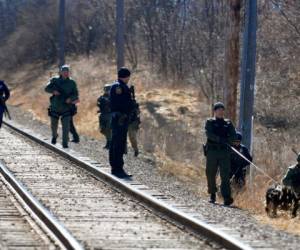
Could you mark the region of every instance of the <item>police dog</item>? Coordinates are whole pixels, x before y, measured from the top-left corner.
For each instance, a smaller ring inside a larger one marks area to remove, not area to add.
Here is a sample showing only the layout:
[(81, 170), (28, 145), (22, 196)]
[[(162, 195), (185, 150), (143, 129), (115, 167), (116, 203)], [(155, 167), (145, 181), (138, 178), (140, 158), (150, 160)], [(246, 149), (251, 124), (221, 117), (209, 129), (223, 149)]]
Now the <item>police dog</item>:
[(297, 216), (297, 210), (299, 207), (299, 203), (300, 197), (296, 195), (294, 191), (292, 189), (285, 186), (280, 185), (276, 185), (276, 186), (271, 187), (267, 190), (266, 195), (266, 205), (265, 210), (269, 217), (273, 218), (277, 216), (277, 210), (290, 211), (291, 211), (291, 217), (293, 218)]

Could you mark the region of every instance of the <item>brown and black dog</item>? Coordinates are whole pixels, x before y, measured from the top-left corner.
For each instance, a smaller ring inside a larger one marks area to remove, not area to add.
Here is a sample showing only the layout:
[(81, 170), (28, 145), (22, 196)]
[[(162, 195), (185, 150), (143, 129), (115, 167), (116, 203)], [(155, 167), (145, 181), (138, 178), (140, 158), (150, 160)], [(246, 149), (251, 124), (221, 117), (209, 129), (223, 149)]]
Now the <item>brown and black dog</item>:
[(265, 209), (268, 215), (268, 216), (273, 218), (277, 216), (277, 210), (291, 211), (291, 217), (293, 218), (297, 216), (297, 211), (299, 207), (299, 203), (300, 197), (297, 197), (293, 190), (287, 187), (279, 185), (278, 185), (271, 187), (267, 190), (266, 195), (266, 205)]

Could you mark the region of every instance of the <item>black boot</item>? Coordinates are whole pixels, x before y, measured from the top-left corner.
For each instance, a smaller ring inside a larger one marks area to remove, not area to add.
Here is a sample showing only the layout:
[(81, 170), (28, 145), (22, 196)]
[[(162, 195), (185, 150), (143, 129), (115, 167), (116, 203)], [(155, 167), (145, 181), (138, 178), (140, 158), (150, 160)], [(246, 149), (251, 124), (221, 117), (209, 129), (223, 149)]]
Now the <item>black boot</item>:
[(229, 197), (230, 198), (224, 198), (224, 206), (231, 206), (229, 205), (233, 204), (234, 201), (233, 198)]
[(121, 179), (127, 179), (132, 177), (132, 175), (127, 174), (124, 170), (116, 171), (112, 170), (111, 173), (113, 175)]
[(134, 156), (137, 157), (138, 157), (139, 153), (139, 150), (135, 150), (134, 152)]
[(209, 202), (214, 204), (216, 201), (216, 194), (214, 193), (210, 195), (210, 197)]
[(110, 142), (108, 141), (107, 141), (105, 146), (102, 148), (105, 149), (109, 150), (110, 146)]
[(74, 138), (71, 142), (75, 143), (79, 143), (80, 141), (79, 137), (75, 137), (77, 138)]
[(52, 137), (51, 144), (55, 145), (57, 142), (57, 137)]

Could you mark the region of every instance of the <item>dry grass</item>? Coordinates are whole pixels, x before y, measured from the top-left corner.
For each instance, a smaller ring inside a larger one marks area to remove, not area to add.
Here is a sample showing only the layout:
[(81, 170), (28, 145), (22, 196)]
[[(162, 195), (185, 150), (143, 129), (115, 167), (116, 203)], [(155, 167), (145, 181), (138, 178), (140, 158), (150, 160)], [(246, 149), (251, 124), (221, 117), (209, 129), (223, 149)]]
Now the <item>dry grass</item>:
[[(191, 89), (179, 87), (169, 82), (165, 81), (150, 73), (146, 66), (133, 73), (132, 81), (136, 88), (137, 96), (142, 108), (142, 127), (140, 133), (140, 141), (146, 151), (154, 155), (161, 170), (175, 175), (183, 181), (190, 183), (191, 187), (202, 197), (206, 195), (206, 184), (204, 171), (205, 159), (202, 154), (202, 144), (205, 140), (203, 127), (206, 117), (210, 116), (210, 107), (199, 99), (199, 93)], [(103, 139), (98, 130), (98, 121), (96, 101), (106, 83), (114, 82), (116, 69), (113, 64), (102, 58), (93, 58), (78, 57), (70, 58), (73, 78), (77, 81), (80, 92), (81, 101), (76, 118), (76, 123), (80, 133), (99, 139)], [(255, 162), (276, 179), (280, 180), (287, 167), (293, 163), (295, 157), (291, 150), (292, 147), (297, 147), (299, 133), (296, 129), (287, 131), (271, 129), (255, 124), (254, 152)], [(32, 113), (35, 119), (48, 123), (47, 111), (49, 96), (44, 92), (44, 88), (49, 79), (50, 74), (54, 74), (57, 68), (51, 67), (45, 71), (40, 64), (24, 66), (21, 70), (10, 75), (2, 74), (8, 83), (13, 83), (12, 97), (10, 104), (18, 106)], [(257, 174), (254, 181), (255, 185), (251, 189), (249, 188), (236, 197), (236, 204), (240, 207), (248, 210), (260, 221), (278, 228), (300, 234), (300, 227), (297, 223), (298, 219), (291, 220), (283, 215), (276, 219), (269, 219), (264, 212), (264, 204), (265, 191), (270, 184), (269, 180)]]

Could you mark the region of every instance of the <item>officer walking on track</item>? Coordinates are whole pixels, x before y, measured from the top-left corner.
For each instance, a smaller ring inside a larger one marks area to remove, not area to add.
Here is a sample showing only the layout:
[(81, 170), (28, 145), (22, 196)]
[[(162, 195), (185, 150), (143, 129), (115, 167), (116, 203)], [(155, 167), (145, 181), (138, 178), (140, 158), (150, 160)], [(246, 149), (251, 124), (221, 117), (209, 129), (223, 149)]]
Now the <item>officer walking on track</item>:
[(103, 149), (109, 149), (111, 141), (112, 132), (111, 131), (111, 116), (110, 97), (110, 93), (111, 85), (107, 83), (104, 87), (104, 94), (98, 98), (97, 105), (99, 107), (99, 111), (98, 112), (100, 113), (99, 118), (99, 124), (100, 132), (105, 136), (106, 140), (106, 144)]
[(216, 198), (216, 194), (217, 190), (216, 183), (216, 178), (218, 170), (220, 170), (221, 184), (221, 193), (223, 197), (224, 201), (224, 205), (228, 206), (232, 204), (233, 200), (231, 196), (230, 181), (230, 156), (231, 150), (228, 144), (231, 144), (234, 139), (236, 135), (235, 129), (233, 125), (230, 120), (224, 119), (225, 107), (223, 103), (218, 102), (214, 106), (214, 118), (208, 119), (206, 122), (205, 129), (207, 138), (207, 142), (205, 146), (206, 155), (207, 159), (206, 164), (206, 171), (208, 187), (208, 192), (210, 195), (210, 202), (215, 204)]
[(2, 125), (3, 115), (6, 112), (8, 112), (6, 105), (6, 101), (8, 100), (10, 96), (10, 92), (8, 88), (4, 82), (5, 81), (0, 80), (0, 129)]
[(123, 156), (126, 150), (127, 136), (130, 115), (133, 109), (133, 102), (130, 90), (127, 84), (129, 83), (131, 72), (126, 68), (121, 68), (118, 72), (118, 81), (112, 85), (110, 92), (110, 100), (112, 116), (112, 120), (111, 124), (112, 128), (112, 138), (109, 153), (109, 160), (111, 167), (111, 173), (116, 176), (120, 178), (128, 178), (132, 176), (126, 173), (123, 168), (124, 164)]
[(59, 120), (61, 117), (62, 129), (62, 142), (63, 148), (68, 148), (69, 136), (73, 105), (76, 105), (79, 101), (77, 86), (74, 80), (70, 78), (69, 66), (63, 65), (60, 70), (60, 76), (52, 78), (45, 88), (45, 92), (52, 94), (50, 98), (49, 117), (50, 115), (51, 121), (52, 139), (51, 144), (56, 144), (58, 133), (57, 134)]

